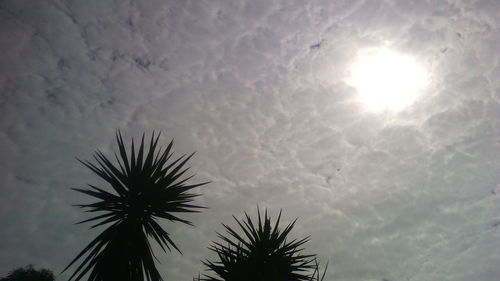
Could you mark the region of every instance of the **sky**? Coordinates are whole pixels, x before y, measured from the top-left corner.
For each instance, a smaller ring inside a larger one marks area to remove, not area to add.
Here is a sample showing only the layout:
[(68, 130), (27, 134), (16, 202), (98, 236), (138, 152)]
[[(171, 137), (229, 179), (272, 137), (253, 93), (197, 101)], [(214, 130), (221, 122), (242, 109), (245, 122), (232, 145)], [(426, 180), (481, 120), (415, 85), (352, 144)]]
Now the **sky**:
[(283, 209), (282, 225), (299, 218), (291, 235), (296, 238), (311, 236), (303, 251), (317, 255), (323, 265), (330, 262), (325, 281), (500, 281), (500, 16), (500, 0), (425, 0), (178, 0), (66, 0), (0, 0), (0, 276), (17, 267), (29, 264), (54, 270), (58, 281), (66, 280), (74, 269), (58, 274), (98, 232), (74, 223), (90, 217), (73, 205), (92, 201), (71, 188), (105, 184), (75, 159), (90, 160), (98, 148), (111, 157), (117, 148), (115, 134), (119, 129), (127, 142), (154, 131), (163, 133), (159, 142), (166, 146), (173, 137), (175, 156), (197, 151), (190, 163), (195, 182), (212, 181), (198, 190), (202, 195), (195, 201), (208, 207), (203, 213), (183, 216), (196, 226), (164, 224), (183, 253), (156, 251), (164, 280), (190, 280), (205, 268), (200, 260), (214, 257), (207, 248), (223, 229), (221, 222), (236, 227), (232, 214), (241, 219), (245, 211), (255, 218), (257, 207), (266, 208), (274, 218)]

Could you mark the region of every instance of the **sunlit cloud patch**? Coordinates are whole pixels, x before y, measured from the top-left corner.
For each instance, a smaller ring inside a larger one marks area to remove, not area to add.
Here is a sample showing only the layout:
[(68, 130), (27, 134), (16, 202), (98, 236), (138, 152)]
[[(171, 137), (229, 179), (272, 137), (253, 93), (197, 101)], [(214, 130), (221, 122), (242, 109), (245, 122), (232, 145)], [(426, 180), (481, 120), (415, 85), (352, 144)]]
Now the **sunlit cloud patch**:
[(415, 58), (409, 55), (403, 54), (384, 48), (371, 48), (358, 51), (357, 57), (352, 65), (351, 74), (349, 83), (356, 88), (361, 102), (365, 105), (367, 109), (374, 111), (382, 111), (387, 110), (394, 111), (398, 111), (402, 110), (413, 103), (423, 91), (427, 82), (427, 75), (425, 69), (419, 64)]

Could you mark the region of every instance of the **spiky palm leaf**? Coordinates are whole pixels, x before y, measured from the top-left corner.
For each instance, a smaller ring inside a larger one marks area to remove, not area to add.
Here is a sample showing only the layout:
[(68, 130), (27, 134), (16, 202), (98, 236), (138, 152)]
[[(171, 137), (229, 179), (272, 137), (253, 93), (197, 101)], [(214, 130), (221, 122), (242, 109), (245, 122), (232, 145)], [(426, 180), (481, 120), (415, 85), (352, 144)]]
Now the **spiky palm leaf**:
[(149, 280), (156, 281), (162, 279), (155, 265), (154, 256), (148, 238), (153, 238), (165, 252), (172, 247), (181, 252), (169, 235), (158, 223), (158, 218), (193, 225), (188, 221), (180, 218), (173, 213), (198, 212), (201, 207), (190, 203), (199, 195), (190, 192), (193, 188), (201, 186), (207, 183), (185, 184), (192, 176), (182, 177), (189, 168), (184, 167), (193, 154), (186, 157), (184, 155), (171, 162), (173, 140), (162, 152), (158, 145), (159, 134), (152, 133), (148, 151), (145, 151), (144, 133), (137, 154), (135, 150), (133, 140), (128, 154), (120, 132), (116, 136), (120, 155), (115, 154), (118, 165), (113, 164), (102, 152), (98, 151), (93, 155), (99, 166), (86, 161), (79, 161), (108, 183), (114, 192), (110, 192), (92, 185), (87, 189), (73, 188), (77, 191), (99, 199), (96, 203), (76, 205), (92, 213), (99, 212), (96, 216), (78, 223), (94, 222), (91, 228), (106, 225), (109, 226), (84, 248), (63, 271), (65, 271), (79, 259), (83, 260), (69, 279), (77, 281), (90, 271), (88, 281), (136, 281)]
[(239, 234), (227, 225), (223, 224), (228, 234), (227, 236), (217, 233), (222, 242), (214, 242), (209, 249), (215, 252), (220, 260), (219, 262), (203, 261), (209, 270), (219, 276), (215, 277), (206, 275), (202, 280), (211, 281), (309, 281), (315, 276), (309, 272), (319, 267), (313, 263), (316, 255), (309, 255), (301, 254), (303, 244), (309, 241), (309, 237), (298, 240), (287, 241), (287, 238), (295, 224), (296, 220), (286, 226), (282, 232), (278, 227), (281, 216), (281, 210), (273, 228), (271, 222), (266, 210), (263, 220), (258, 209), (258, 222), (256, 226), (245, 212), (246, 220), (241, 221), (233, 216), (244, 234)]
[(314, 267), (313, 265), (314, 270), (312, 275), (310, 277), (309, 281), (323, 281), (325, 277), (328, 267), (328, 261), (327, 263), (324, 270), (323, 269), (323, 274), (321, 275), (319, 262), (318, 261), (316, 257), (314, 260)]

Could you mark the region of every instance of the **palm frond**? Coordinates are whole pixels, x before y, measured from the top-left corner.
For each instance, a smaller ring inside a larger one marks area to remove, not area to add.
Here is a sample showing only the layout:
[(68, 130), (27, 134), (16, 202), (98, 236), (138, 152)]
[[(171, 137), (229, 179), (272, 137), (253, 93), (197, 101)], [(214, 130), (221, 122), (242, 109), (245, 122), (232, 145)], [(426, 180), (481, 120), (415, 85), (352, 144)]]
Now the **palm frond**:
[(324, 270), (322, 275), (320, 275), (320, 266), (318, 261), (315, 257), (314, 262), (314, 270), (312, 275), (311, 276), (309, 281), (323, 281), (325, 277), (328, 267), (328, 262), (327, 262)]
[(198, 280), (213, 281), (310, 281), (316, 274), (315, 270), (319, 268), (315, 255), (302, 254), (302, 246), (309, 241), (309, 237), (287, 241), (289, 235), (295, 224), (296, 220), (286, 226), (283, 230), (278, 229), (281, 216), (281, 210), (273, 226), (266, 209), (263, 219), (258, 209), (258, 220), (256, 225), (246, 212), (244, 220), (239, 220), (233, 216), (242, 232), (240, 233), (223, 223), (227, 235), (217, 234), (221, 242), (215, 242), (208, 248), (217, 254), (219, 261), (214, 262), (206, 260), (202, 262), (217, 277), (205, 275), (203, 279), (198, 278)]
[(113, 164), (102, 152), (97, 151), (94, 156), (97, 165), (87, 161), (78, 160), (110, 185), (111, 191), (91, 185), (86, 189), (73, 189), (99, 200), (90, 204), (77, 205), (88, 212), (100, 214), (78, 223), (94, 222), (91, 228), (107, 225), (106, 229), (85, 247), (70, 263), (63, 272), (81, 259), (80, 264), (69, 279), (77, 281), (89, 274), (88, 281), (111, 281), (115, 280), (126, 281), (156, 281), (162, 279), (155, 265), (154, 256), (149, 241), (150, 237), (159, 244), (164, 251), (174, 249), (181, 252), (168, 233), (156, 221), (161, 218), (176, 222), (192, 225), (190, 221), (181, 218), (175, 213), (198, 212), (204, 207), (191, 203), (199, 194), (192, 193), (192, 189), (208, 183), (186, 184), (192, 176), (183, 177), (188, 170), (185, 166), (193, 155), (182, 156), (171, 162), (173, 142), (172, 140), (164, 150), (158, 147), (159, 134), (152, 133), (149, 145), (145, 145), (143, 134), (137, 153), (133, 139), (128, 153), (120, 132), (117, 132), (116, 138), (120, 153), (115, 155), (118, 164)]

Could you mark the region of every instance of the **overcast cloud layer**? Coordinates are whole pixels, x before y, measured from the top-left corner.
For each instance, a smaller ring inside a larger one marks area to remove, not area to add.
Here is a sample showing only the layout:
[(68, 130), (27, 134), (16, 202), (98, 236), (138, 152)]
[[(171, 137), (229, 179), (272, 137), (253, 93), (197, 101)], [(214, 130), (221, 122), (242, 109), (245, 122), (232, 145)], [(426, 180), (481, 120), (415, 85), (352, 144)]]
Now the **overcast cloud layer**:
[[(89, 159), (96, 148), (111, 156), (116, 149), (114, 134), (119, 128), (127, 140), (155, 130), (163, 132), (161, 141), (165, 144), (174, 137), (177, 155), (198, 151), (191, 163), (197, 180), (213, 182), (199, 190), (204, 195), (197, 201), (210, 209), (190, 217), (196, 226), (166, 225), (184, 254), (157, 252), (164, 280), (189, 280), (205, 268), (199, 260), (212, 257), (206, 247), (216, 238), (215, 231), (222, 231), (221, 221), (234, 226), (231, 215), (242, 216), (244, 211), (256, 216), (256, 206), (267, 207), (274, 216), (283, 208), (285, 223), (299, 217), (293, 237), (312, 236), (306, 252), (318, 254), (321, 261), (331, 263), (325, 280), (500, 281), (500, 0), (436, 1), (367, 1), (350, 0), (304, 1), (281, 0), (174, 1), (162, 0), (118, 1), (105, 0), (68, 1), (2, 0), (0, 4), (0, 276), (17, 267), (30, 263), (59, 273), (97, 233), (74, 223), (88, 217), (73, 205), (90, 200), (69, 188), (102, 183), (74, 158)], [(357, 98), (357, 90), (347, 84), (348, 70), (359, 49), (383, 46), (414, 57), (427, 69), (431, 81), (416, 103), (399, 112), (369, 112)], [(56, 278), (66, 280), (66, 273)]]

